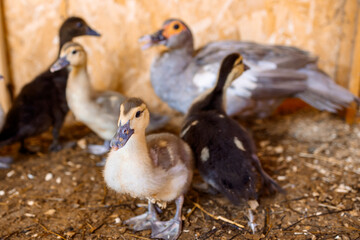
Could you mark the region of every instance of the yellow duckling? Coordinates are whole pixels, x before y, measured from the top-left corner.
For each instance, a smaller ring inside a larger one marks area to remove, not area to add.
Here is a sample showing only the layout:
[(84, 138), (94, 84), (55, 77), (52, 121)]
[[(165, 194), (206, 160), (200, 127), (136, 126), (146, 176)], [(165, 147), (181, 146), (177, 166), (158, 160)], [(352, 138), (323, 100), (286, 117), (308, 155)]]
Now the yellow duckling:
[[(130, 219), (124, 223), (128, 225), (132, 225), (134, 230), (138, 231), (148, 229), (152, 229), (152, 238), (173, 239), (177, 239), (181, 232), (181, 211), (184, 199), (184, 195), (187, 191), (190, 185), (193, 174), (193, 159), (190, 147), (178, 137), (172, 134), (166, 133), (152, 134), (145, 137), (145, 130), (149, 123), (149, 112), (145, 103), (140, 98), (130, 98), (121, 105), (117, 132), (110, 144), (112, 149), (107, 159), (104, 172), (105, 181), (108, 187), (120, 193), (130, 194), (133, 197), (148, 199), (148, 212)], [(167, 202), (175, 200), (177, 209), (175, 216), (172, 220), (164, 222), (158, 220), (154, 204), (156, 202)]]
[[(100, 137), (105, 140), (104, 146), (99, 146), (93, 145), (89, 146), (89, 152), (96, 154), (103, 154), (109, 151), (109, 143), (116, 131), (117, 127), (117, 121), (119, 114), (119, 106), (126, 98), (118, 92), (110, 91), (104, 91), (100, 92), (93, 89), (87, 69), (87, 55), (85, 50), (79, 43), (69, 42), (62, 47), (59, 59), (55, 62), (51, 68), (51, 71), (56, 71), (69, 66), (70, 71), (66, 88), (66, 97), (69, 107), (74, 114), (77, 120), (81, 121), (86, 125)], [(148, 130), (150, 131), (162, 126), (166, 123), (168, 117), (155, 117), (158, 119), (152, 118), (152, 123)]]

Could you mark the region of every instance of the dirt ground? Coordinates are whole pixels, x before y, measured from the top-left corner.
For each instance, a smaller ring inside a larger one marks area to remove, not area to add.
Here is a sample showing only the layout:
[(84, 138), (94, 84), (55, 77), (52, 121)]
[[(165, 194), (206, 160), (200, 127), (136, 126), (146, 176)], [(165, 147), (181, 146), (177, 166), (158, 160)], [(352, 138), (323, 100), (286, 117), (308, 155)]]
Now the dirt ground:
[[(304, 110), (291, 115), (275, 116), (265, 120), (258, 120), (247, 124), (251, 129), (258, 146), (258, 153), (265, 169), (286, 190), (287, 194), (259, 198), (259, 207), (252, 205), (254, 218), (253, 222), (256, 226), (254, 235), (249, 225), (249, 211), (247, 206), (234, 206), (221, 197), (190, 190), (185, 201), (183, 212), (184, 226), (180, 239), (355, 239), (360, 239), (360, 125), (348, 126), (340, 117), (311, 110)], [(10, 169), (0, 171), (0, 239), (149, 239), (151, 231), (134, 232), (123, 225), (122, 221), (145, 211), (146, 202), (125, 196), (119, 195), (105, 187), (101, 168), (95, 165), (102, 158), (87, 153), (83, 147), (88, 143), (101, 143), (100, 139), (83, 126), (75, 125), (66, 127), (62, 133), (62, 141), (69, 143), (66, 148), (56, 153), (46, 153), (52, 136), (48, 133), (29, 140), (29, 145), (39, 153), (35, 155), (21, 155), (17, 153), (18, 144), (0, 150), (1, 155), (16, 155), (15, 162)], [(174, 204), (170, 204), (162, 215), (164, 219), (170, 219), (176, 210)], [(243, 229), (221, 219), (226, 218), (244, 226)], [(196, 207), (194, 203), (202, 207), (205, 212)], [(178, 117), (174, 122), (179, 122), (182, 117)], [(179, 129), (169, 127), (175, 131)]]

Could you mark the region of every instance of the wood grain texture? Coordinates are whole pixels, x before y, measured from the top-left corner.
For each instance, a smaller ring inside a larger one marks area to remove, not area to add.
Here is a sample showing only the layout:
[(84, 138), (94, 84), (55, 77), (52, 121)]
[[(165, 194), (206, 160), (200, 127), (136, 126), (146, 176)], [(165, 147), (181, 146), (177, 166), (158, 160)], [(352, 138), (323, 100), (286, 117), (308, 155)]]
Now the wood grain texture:
[(5, 26), (3, 20), (3, 14), (4, 12), (3, 5), (0, 1), (0, 74), (4, 76), (5, 81), (0, 81), (0, 103), (4, 111), (7, 112), (11, 105), (11, 103), (9, 93), (6, 84), (9, 80), (9, 72), (7, 56), (7, 47), (5, 35)]
[(263, 43), (293, 45), (310, 51), (319, 56), (321, 68), (342, 85), (348, 86), (351, 69), (351, 60), (354, 47), (356, 20), (355, 15), (360, 2), (353, 0), (290, 0), (194, 0), (170, 1), (156, 0), (149, 1), (113, 0), (92, 1), (84, 0), (59, 0), (49, 1), (43, 0), (21, 1), (4, 0), (6, 24), (8, 31), (6, 35), (9, 47), (11, 71), (17, 94), (23, 85), (51, 64), (56, 57), (58, 41), (57, 30), (65, 16), (77, 15), (83, 17), (91, 26), (102, 34), (101, 38), (86, 37), (76, 40), (84, 45), (89, 54), (89, 69), (95, 88), (119, 90), (129, 96), (140, 96), (153, 108), (168, 109), (153, 92), (149, 79), (149, 69), (153, 58), (160, 49), (152, 49), (142, 52), (137, 39), (142, 35), (153, 32), (159, 28), (164, 20), (171, 17), (181, 18), (190, 26), (194, 34), (196, 48), (211, 41), (226, 39), (249, 40)]

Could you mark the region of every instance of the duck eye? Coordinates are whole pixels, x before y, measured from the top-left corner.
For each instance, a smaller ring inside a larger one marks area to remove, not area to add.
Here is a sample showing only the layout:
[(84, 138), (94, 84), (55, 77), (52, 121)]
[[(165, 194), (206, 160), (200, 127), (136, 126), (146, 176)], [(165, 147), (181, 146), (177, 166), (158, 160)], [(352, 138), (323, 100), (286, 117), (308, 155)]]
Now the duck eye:
[(137, 111), (135, 117), (138, 118), (140, 117), (141, 113), (141, 111)]
[(173, 29), (177, 30), (178, 28), (179, 30), (180, 26), (179, 24), (175, 24), (173, 27)]
[(83, 23), (81, 22), (77, 22), (76, 25), (76, 27), (81, 28), (83, 25)]
[(72, 53), (73, 55), (77, 53), (77, 50), (73, 50)]

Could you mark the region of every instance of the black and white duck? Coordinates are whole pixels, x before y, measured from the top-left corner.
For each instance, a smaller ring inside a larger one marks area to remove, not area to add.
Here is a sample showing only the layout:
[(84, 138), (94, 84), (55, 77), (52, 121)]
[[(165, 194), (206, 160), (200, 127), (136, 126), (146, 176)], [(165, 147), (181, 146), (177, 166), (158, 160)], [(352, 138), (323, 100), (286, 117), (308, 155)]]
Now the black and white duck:
[(225, 107), (226, 90), (231, 84), (233, 80), (243, 74), (244, 68), (243, 60), (241, 55), (235, 53), (226, 56), (221, 65), (215, 87), (198, 97), (191, 106), (185, 118), (180, 136), (188, 143), (193, 150), (196, 164), (200, 174), (206, 183), (224, 195), (234, 204), (239, 204), (242, 199), (256, 199), (258, 194), (256, 188), (257, 178), (261, 179), (262, 192), (274, 193), (283, 189), (264, 171), (256, 154), (255, 146), (251, 137), (241, 125), (226, 114)]

